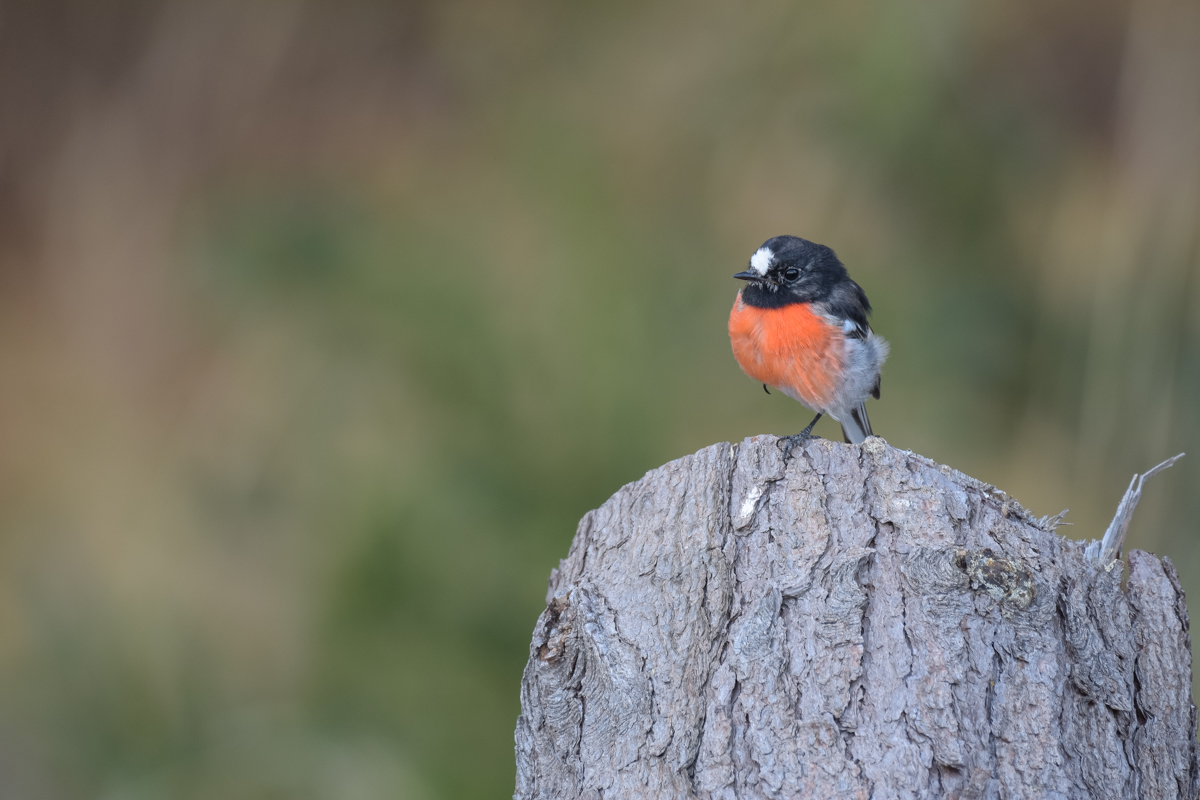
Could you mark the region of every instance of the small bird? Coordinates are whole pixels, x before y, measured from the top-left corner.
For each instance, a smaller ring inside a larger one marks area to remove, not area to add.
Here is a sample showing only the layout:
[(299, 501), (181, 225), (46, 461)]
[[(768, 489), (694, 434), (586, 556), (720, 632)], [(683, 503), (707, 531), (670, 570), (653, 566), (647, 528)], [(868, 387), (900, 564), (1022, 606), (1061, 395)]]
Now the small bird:
[(737, 295), (728, 323), (733, 352), (741, 368), (754, 380), (774, 386), (817, 413), (815, 419), (799, 434), (786, 438), (785, 455), (810, 436), (814, 425), (825, 414), (841, 423), (845, 440), (857, 445), (873, 434), (864, 404), (868, 396), (879, 399), (881, 367), (889, 352), (888, 343), (874, 333), (866, 320), (872, 308), (863, 290), (851, 278), (831, 248), (786, 234), (769, 239), (751, 257), (747, 269), (732, 276), (748, 283)]

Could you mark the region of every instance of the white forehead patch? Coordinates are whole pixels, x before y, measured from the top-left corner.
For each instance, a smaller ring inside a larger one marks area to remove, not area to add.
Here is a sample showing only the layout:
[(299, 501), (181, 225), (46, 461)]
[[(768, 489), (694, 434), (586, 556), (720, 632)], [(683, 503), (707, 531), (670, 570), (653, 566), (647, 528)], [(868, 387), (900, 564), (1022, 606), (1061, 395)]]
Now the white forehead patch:
[(750, 266), (761, 275), (765, 275), (770, 267), (774, 257), (772, 250), (766, 247), (760, 247), (753, 255), (750, 260)]

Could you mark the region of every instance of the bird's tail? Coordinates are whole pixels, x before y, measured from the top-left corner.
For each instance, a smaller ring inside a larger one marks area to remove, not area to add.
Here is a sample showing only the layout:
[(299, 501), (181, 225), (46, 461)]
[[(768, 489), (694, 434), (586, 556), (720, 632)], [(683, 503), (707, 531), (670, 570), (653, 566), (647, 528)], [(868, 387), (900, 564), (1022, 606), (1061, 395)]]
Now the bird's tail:
[(841, 421), (845, 442), (853, 444), (860, 444), (868, 437), (873, 435), (864, 403), (851, 410), (847, 418)]

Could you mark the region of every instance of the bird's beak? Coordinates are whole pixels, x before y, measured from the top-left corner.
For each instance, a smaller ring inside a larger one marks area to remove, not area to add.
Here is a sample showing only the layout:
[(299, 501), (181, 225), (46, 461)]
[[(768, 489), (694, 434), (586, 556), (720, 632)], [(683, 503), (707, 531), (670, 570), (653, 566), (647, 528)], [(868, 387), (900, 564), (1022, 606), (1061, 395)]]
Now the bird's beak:
[(756, 270), (746, 270), (731, 276), (736, 279), (750, 281), (758, 281), (762, 280), (763, 276), (759, 274)]

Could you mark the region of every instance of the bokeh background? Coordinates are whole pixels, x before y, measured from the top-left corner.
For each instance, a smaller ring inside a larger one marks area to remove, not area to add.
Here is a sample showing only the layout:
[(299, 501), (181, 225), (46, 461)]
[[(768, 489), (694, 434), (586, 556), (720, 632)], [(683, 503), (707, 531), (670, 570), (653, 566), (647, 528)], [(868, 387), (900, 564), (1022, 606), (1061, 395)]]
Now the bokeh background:
[(511, 795), (519, 678), (549, 571), (567, 551), (578, 517), (648, 469), (717, 441), (799, 430), (809, 412), (743, 377), (730, 355), (724, 322), (737, 287), (730, 277), (765, 238), (787, 231), (834, 246), (876, 305), (875, 328), (894, 345), (872, 418), (883, 437), (1003, 487), (1040, 515), (1070, 507), (1068, 536), (1099, 537), (1130, 476), (1183, 449), (1193, 454), (1148, 486), (1131, 543), (1172, 557), (1193, 597), (1200, 597), (1200, 267), (1200, 6), (1190, 0), (840, 0), (833, 2), (430, 0), (387, 2), (25, 1), (0, 4), (0, 797), (155, 800), (159, 798), (479, 798)]

